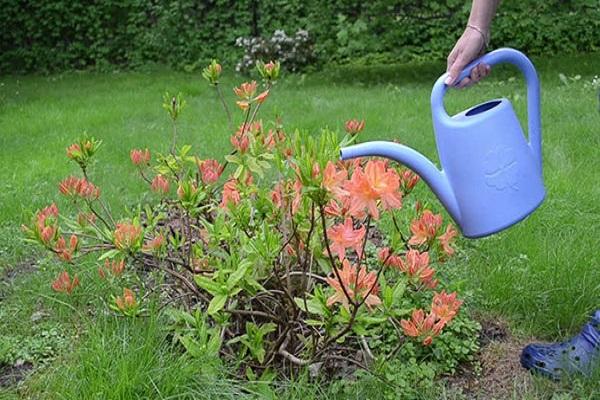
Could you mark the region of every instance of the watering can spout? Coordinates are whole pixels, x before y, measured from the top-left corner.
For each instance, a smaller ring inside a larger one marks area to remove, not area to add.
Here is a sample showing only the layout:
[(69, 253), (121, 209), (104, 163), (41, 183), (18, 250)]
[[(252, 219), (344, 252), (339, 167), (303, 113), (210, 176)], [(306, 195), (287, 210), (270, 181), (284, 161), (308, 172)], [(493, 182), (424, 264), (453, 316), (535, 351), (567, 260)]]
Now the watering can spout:
[(439, 170), (430, 160), (418, 152), (404, 145), (392, 142), (384, 141), (373, 141), (342, 148), (340, 151), (341, 160), (346, 160), (361, 157), (378, 156), (394, 160), (404, 165), (417, 173), (427, 184), (439, 199), (455, 222), (460, 225), (460, 212), (455, 195), (447, 178), (444, 172)]

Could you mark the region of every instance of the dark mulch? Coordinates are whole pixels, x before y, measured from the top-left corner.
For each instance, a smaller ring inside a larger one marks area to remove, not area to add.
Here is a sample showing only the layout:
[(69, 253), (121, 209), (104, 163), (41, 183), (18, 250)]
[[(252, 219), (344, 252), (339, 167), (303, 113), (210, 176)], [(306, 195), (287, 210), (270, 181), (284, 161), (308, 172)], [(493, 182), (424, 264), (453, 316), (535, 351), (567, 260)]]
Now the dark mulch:
[(0, 364), (0, 388), (4, 388), (16, 385), (21, 381), (25, 379), (27, 375), (33, 368), (33, 364), (27, 362), (23, 363), (18, 363), (14, 365)]

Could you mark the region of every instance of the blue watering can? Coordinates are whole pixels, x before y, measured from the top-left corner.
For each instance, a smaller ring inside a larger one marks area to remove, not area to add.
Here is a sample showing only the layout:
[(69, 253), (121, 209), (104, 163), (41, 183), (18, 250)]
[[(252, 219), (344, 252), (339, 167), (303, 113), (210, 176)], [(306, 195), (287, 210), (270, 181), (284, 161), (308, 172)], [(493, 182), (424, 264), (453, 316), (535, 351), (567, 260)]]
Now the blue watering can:
[(447, 74), (442, 75), (433, 86), (431, 97), (432, 114), (440, 163), (442, 167), (441, 171), (427, 158), (413, 149), (397, 143), (381, 141), (369, 142), (341, 148), (341, 160), (369, 156), (377, 156), (389, 158), (399, 162), (414, 170), (428, 185), (440, 200), (466, 237), (473, 238), (487, 236), (507, 228), (525, 218), (541, 204), (545, 196), (542, 172), (540, 112), (540, 85), (534, 66), (524, 54), (514, 49), (504, 48), (490, 52), (467, 66), (460, 75), (459, 81), (470, 74), (471, 69), (481, 62), (489, 65), (512, 63), (524, 73), (527, 85), (529, 143), (526, 139), (510, 101), (505, 98), (491, 100), (450, 117), (444, 108), (443, 99), (448, 87), (444, 84)]

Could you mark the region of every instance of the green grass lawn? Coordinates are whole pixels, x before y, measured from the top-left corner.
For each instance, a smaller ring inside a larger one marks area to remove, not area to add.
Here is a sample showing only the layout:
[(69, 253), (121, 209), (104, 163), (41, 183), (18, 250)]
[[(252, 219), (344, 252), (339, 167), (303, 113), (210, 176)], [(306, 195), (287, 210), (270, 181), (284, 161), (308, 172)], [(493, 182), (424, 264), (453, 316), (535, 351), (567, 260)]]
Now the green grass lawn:
[[(2, 282), (0, 302), (0, 353), (26, 340), (46, 337), (56, 360), (22, 392), (34, 399), (47, 388), (66, 387), (63, 398), (87, 398), (82, 388), (65, 383), (70, 373), (85, 382), (85, 372), (109, 363), (69, 355), (78, 345), (79, 333), (68, 331), (69, 309), (63, 305), (40, 326), (31, 322), (32, 314), (51, 301), (49, 287), (50, 269), (46, 262), (40, 262), (35, 272), (27, 266), (36, 259), (33, 249), (22, 244), (18, 227), (37, 209), (58, 198), (57, 183), (74, 170), (65, 156), (65, 148), (84, 131), (104, 141), (92, 176), (118, 215), (144, 196), (144, 187), (129, 162), (129, 149), (148, 146), (153, 152), (164, 151), (169, 147), (170, 124), (161, 105), (164, 91), (182, 92), (189, 103), (180, 121), (180, 143), (190, 143), (201, 157), (221, 157), (228, 150), (230, 133), (215, 96), (199, 75), (161, 70), (107, 74), (71, 73), (50, 76), (0, 77), (0, 256), (0, 270), (28, 272)], [(600, 72), (600, 54), (584, 56), (535, 60), (542, 80), (542, 109), (544, 172), (547, 194), (546, 202), (526, 221), (500, 234), (480, 240), (461, 240), (456, 265), (456, 285), (471, 293), (471, 302), (479, 311), (507, 318), (516, 331), (552, 340), (575, 333), (590, 313), (600, 305), (600, 203), (600, 114), (597, 90), (585, 85)], [(284, 77), (265, 106), (261, 117), (266, 120), (281, 114), (286, 127), (316, 135), (322, 127), (342, 130), (344, 120), (355, 117), (367, 119), (362, 139), (397, 139), (437, 161), (429, 104), (431, 84), (444, 68), (442, 64), (362, 67), (341, 67), (314, 74)], [(526, 117), (525, 84), (515, 68), (497, 67), (491, 78), (476, 87), (447, 94), (446, 106), (452, 114), (489, 98), (509, 97), (523, 121)], [(142, 393), (122, 391), (124, 398), (152, 396), (154, 388), (164, 388), (165, 399), (175, 384), (166, 365), (186, 365), (185, 360), (175, 359), (161, 338), (138, 344), (142, 352), (158, 349), (155, 355), (142, 353), (138, 359), (124, 361), (149, 368), (131, 379), (146, 383), (144, 373), (154, 372), (159, 380)], [(222, 84), (229, 101), (234, 99), (230, 90), (242, 78), (228, 75)], [(209, 395), (234, 398), (238, 389), (231, 383)], [(300, 398), (325, 396), (293, 385), (287, 390)], [(110, 325), (114, 343), (130, 328)], [(589, 397), (599, 389), (593, 383), (584, 383), (582, 392)], [(87, 340), (84, 345), (95, 349), (107, 345)], [(88, 382), (88, 386), (110, 382), (108, 371), (104, 381)], [(559, 79), (560, 72), (567, 77), (568, 85)], [(190, 397), (201, 391), (190, 387)], [(194, 376), (185, 371), (183, 380)], [(154, 330), (142, 328), (149, 335)]]

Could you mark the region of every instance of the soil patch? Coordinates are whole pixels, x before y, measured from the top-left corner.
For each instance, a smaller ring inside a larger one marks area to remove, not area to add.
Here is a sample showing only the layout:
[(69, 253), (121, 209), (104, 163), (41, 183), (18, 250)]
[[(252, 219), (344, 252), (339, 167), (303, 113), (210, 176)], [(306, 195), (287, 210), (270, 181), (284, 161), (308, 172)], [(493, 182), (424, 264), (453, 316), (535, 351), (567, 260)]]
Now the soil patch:
[(0, 364), (0, 388), (5, 388), (11, 386), (17, 385), (21, 381), (25, 379), (29, 371), (33, 370), (33, 364), (26, 362), (13, 365)]
[(5, 297), (7, 292), (7, 288), (10, 288), (12, 284), (19, 276), (31, 273), (37, 270), (38, 266), (35, 259), (29, 259), (13, 266), (8, 267), (3, 270), (0, 270), (0, 302)]
[(532, 375), (521, 366), (519, 360), (522, 349), (530, 342), (540, 342), (534, 338), (520, 338), (512, 335), (505, 320), (486, 318), (477, 318), (482, 325), (480, 340), (481, 348), (476, 361), (473, 365), (464, 367), (448, 380), (451, 387), (457, 389), (470, 399), (476, 399), (497, 400), (519, 398), (519, 394), (526, 392), (532, 387)]
[(12, 283), (18, 276), (25, 274), (31, 273), (38, 269), (38, 266), (35, 259), (29, 259), (12, 266), (8, 267), (1, 271), (0, 272), (0, 282)]

